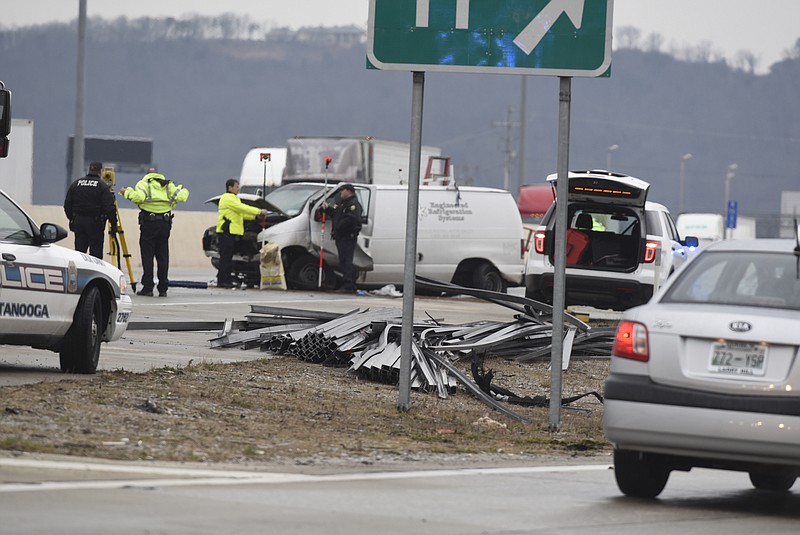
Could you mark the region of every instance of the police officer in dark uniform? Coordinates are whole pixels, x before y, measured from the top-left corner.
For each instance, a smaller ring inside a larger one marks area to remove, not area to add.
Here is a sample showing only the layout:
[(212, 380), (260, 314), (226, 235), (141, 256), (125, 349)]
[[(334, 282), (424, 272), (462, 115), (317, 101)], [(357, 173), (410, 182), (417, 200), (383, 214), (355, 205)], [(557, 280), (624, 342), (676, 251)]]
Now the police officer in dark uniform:
[(355, 194), (355, 190), (352, 184), (345, 184), (340, 187), (338, 199), (333, 205), (323, 204), (326, 214), (332, 217), (333, 226), (332, 235), (336, 245), (339, 259), (339, 268), (342, 273), (343, 281), (341, 288), (336, 292), (345, 293), (356, 293), (356, 279), (357, 271), (353, 263), (354, 256), (357, 240), (362, 224), (362, 214), (363, 210)]
[(100, 174), (104, 165), (100, 162), (94, 161), (89, 164), (87, 175), (74, 181), (68, 189), (63, 207), (69, 222), (69, 227), (75, 234), (75, 250), (85, 253), (88, 251), (92, 256), (103, 259), (104, 233), (106, 222), (110, 220), (112, 232), (116, 232), (117, 224), (117, 214), (114, 196), (108, 184), (102, 180)]

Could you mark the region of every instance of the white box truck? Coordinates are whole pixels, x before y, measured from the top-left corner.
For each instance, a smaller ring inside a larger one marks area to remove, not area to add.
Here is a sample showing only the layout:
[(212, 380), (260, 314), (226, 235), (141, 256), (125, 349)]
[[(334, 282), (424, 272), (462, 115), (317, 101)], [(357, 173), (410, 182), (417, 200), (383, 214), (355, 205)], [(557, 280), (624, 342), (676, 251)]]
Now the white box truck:
[[(721, 214), (713, 213), (684, 213), (679, 215), (675, 225), (681, 237), (689, 235), (697, 237), (699, 243), (698, 248), (702, 248), (716, 241), (725, 239), (726, 233), (726, 220)], [(738, 216), (736, 223), (736, 227), (727, 232), (729, 239), (756, 239), (756, 218)]]
[(30, 206), (33, 202), (33, 160), (34, 122), (30, 119), (12, 119), (10, 122), (11, 126), (10, 141), (8, 156), (4, 159), (0, 159), (0, 188), (21, 204)]
[(239, 177), (241, 193), (263, 195), (282, 184), (282, 178), (286, 162), (287, 149), (283, 147), (254, 147), (248, 151), (243, 161)]
[[(504, 292), (508, 286), (522, 286), (525, 259), (522, 222), (512, 195), (506, 190), (477, 187), (457, 187), (451, 186), (421, 186), (419, 192), (418, 234), (416, 273), (421, 276), (471, 287)], [(316, 215), (325, 197), (329, 199), (339, 193), (334, 186), (324, 187), (319, 184), (299, 183), (284, 185), (269, 196), (278, 205), (290, 206), (286, 199), (307, 199), (301, 207), (293, 203), (284, 221), (270, 226), (260, 233), (258, 241), (262, 243), (275, 243), (280, 247), (289, 289), (315, 289), (318, 283), (320, 250), (324, 261), (324, 286), (331, 288), (336, 285), (338, 262), (337, 249), (330, 235), (330, 222), (323, 237), (322, 224)], [(404, 279), (405, 236), (408, 187), (403, 185), (377, 185), (355, 184), (357, 195), (364, 209), (364, 221), (358, 241), (354, 262), (360, 272), (356, 283), (362, 288), (375, 288), (390, 284), (402, 286)], [(283, 192), (282, 198), (274, 195)]]
[[(297, 136), (287, 141), (286, 171), (283, 182), (312, 181), (323, 181), (374, 184), (403, 184), (408, 182), (410, 152), (410, 143), (378, 139), (371, 137), (309, 137)], [(430, 156), (441, 156), (441, 148), (422, 145), (421, 152), (420, 179), (425, 174)], [(326, 166), (326, 157), (330, 157), (330, 163)]]

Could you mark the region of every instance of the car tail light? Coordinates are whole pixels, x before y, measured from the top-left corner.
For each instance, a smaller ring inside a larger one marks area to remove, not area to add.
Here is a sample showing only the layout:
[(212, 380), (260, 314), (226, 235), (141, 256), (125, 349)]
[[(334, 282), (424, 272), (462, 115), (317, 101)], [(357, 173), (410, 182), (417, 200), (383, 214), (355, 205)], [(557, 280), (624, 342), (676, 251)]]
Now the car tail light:
[(544, 254), (545, 250), (545, 246), (546, 232), (542, 231), (537, 231), (534, 235), (534, 245), (535, 251), (539, 254)]
[(652, 263), (656, 260), (658, 250), (660, 247), (660, 243), (656, 240), (647, 240), (645, 248), (643, 263)]
[(622, 320), (618, 326), (612, 351), (613, 356), (645, 362), (649, 361), (649, 351), (648, 336), (646, 326), (640, 323)]

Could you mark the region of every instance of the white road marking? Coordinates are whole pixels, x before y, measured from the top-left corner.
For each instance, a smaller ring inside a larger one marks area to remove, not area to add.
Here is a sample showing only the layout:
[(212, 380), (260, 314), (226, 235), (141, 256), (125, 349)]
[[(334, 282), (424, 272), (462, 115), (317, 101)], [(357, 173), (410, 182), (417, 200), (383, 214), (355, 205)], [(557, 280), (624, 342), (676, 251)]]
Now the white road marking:
[(0, 493), (43, 491), (167, 487), (182, 486), (213, 486), (251, 484), (273, 485), (297, 483), (322, 483), (352, 481), (459, 477), (475, 475), (518, 475), (542, 473), (601, 471), (611, 469), (610, 465), (578, 465), (455, 469), (447, 470), (430, 470), (395, 472), (375, 472), (322, 475), (236, 471), (189, 469), (149, 466), (94, 463), (84, 462), (65, 462), (23, 459), (0, 459), (0, 470), (4, 467), (107, 473), (134, 474), (145, 476), (166, 476), (162, 478), (82, 481), (50, 481), (0, 484)]

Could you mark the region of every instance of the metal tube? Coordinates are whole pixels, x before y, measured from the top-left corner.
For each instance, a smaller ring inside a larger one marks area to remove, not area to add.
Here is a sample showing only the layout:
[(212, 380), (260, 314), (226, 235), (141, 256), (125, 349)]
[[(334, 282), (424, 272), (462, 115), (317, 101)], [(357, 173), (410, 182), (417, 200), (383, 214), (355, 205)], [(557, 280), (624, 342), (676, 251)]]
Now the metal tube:
[(553, 315), (552, 321), (553, 329), (551, 355), (551, 390), (549, 412), (549, 429), (554, 432), (559, 431), (561, 426), (562, 372), (562, 354), (564, 330), (564, 318), (562, 312), (565, 308), (565, 288), (567, 207), (568, 187), (571, 87), (571, 77), (560, 77), (559, 102), (559, 130), (558, 134), (557, 189), (556, 224), (554, 260)]
[(75, 121), (75, 129), (73, 141), (73, 154), (71, 174), (67, 181), (67, 188), (71, 184), (72, 180), (84, 175), (84, 161), (85, 157), (84, 150), (84, 102), (86, 69), (85, 66), (85, 52), (87, 5), (87, 0), (80, 0), (79, 5), (78, 28), (78, 55), (76, 71), (76, 98)]

